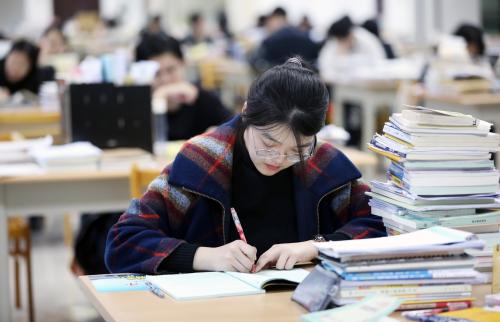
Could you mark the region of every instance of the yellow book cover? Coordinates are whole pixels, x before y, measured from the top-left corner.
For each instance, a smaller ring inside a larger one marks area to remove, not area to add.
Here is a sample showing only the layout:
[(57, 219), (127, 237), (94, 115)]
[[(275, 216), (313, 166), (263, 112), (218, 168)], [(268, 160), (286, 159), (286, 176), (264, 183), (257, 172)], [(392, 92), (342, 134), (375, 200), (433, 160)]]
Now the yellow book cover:
[(452, 317), (458, 318), (469, 319), (476, 322), (496, 322), (500, 321), (500, 312), (492, 310), (481, 308), (471, 308), (467, 309), (447, 312), (445, 313), (439, 314), (439, 316), (443, 316)]

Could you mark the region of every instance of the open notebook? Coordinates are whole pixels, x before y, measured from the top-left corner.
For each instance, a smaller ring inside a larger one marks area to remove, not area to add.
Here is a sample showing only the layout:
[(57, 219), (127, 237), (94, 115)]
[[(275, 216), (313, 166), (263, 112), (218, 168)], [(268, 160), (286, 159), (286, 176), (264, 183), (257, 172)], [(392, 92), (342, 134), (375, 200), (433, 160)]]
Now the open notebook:
[(306, 270), (302, 269), (293, 269), (291, 270), (264, 270), (260, 272), (252, 274), (248, 273), (226, 272), (205, 272), (184, 274), (164, 275), (149, 275), (145, 277), (147, 281), (165, 293), (177, 300), (186, 300), (207, 298), (258, 294), (264, 293), (266, 288), (273, 286), (296, 286), (310, 273)]

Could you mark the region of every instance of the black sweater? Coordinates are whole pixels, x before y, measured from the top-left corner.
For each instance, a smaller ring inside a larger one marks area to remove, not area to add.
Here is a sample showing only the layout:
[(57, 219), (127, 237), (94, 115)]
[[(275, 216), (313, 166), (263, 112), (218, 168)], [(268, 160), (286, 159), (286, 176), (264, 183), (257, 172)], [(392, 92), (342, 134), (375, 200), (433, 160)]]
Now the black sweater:
[(220, 100), (213, 94), (198, 87), (199, 93), (197, 99), (192, 105), (183, 104), (175, 113), (167, 113), (168, 135), (168, 140), (185, 140), (202, 133), (208, 128), (212, 126), (216, 126), (222, 124), (232, 116), (230, 111), (225, 108)]
[[(297, 226), (293, 193), (293, 176), (291, 167), (271, 176), (265, 176), (259, 173), (253, 164), (243, 142), (238, 140), (235, 145), (234, 151), (232, 183), (233, 194), (232, 206), (237, 212), (244, 231), (249, 244), (257, 248), (257, 256), (259, 256), (274, 244), (298, 241)], [(165, 260), (160, 265), (159, 271), (191, 272), (194, 256), (199, 245), (183, 243)], [(229, 237), (229, 242), (240, 239), (233, 222)]]

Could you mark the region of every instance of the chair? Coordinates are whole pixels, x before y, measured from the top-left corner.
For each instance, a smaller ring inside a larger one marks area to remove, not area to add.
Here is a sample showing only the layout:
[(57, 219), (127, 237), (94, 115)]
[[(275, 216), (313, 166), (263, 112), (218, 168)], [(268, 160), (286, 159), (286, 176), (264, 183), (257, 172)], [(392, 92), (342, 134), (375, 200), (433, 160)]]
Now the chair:
[[(21, 298), (20, 275), (20, 259), (24, 258), (26, 266), (27, 282), (28, 313), (30, 322), (34, 322), (34, 310), (32, 284), (31, 261), (31, 231), (28, 223), (23, 217), (9, 217), (8, 222), (9, 254), (14, 258), (14, 276), (15, 298), (15, 305), (19, 310), (21, 307)], [(18, 133), (10, 133), (1, 138), (4, 140), (16, 140), (22, 138)]]
[(146, 189), (150, 182), (156, 178), (160, 174), (160, 170), (156, 168), (141, 168), (136, 164), (134, 164), (131, 169), (129, 184), (131, 198), (140, 198)]
[(9, 249), (9, 253), (14, 259), (15, 296), (15, 305), (17, 309), (21, 308), (20, 272), (20, 258), (24, 258), (26, 266), (27, 282), (28, 313), (30, 322), (34, 322), (34, 309), (32, 285), (31, 260), (31, 231), (28, 223), (24, 218), (18, 217), (8, 218)]

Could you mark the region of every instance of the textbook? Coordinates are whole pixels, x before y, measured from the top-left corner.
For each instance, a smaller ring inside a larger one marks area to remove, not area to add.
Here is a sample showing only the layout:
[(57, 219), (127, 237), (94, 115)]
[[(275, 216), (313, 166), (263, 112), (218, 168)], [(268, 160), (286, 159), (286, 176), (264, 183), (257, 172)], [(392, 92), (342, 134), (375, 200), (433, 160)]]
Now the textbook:
[(403, 168), (399, 164), (392, 162), (388, 170), (390, 174), (395, 176), (410, 185), (415, 186), (459, 186), (472, 185), (476, 186), (483, 185), (491, 185), (498, 184), (499, 178), (499, 174), (497, 170), (468, 170), (440, 171), (426, 170), (428, 171), (421, 171), (415, 170), (409, 171)]
[(500, 208), (500, 203), (494, 199), (498, 196), (494, 194), (474, 195), (469, 195), (455, 196), (451, 195), (445, 196), (431, 196), (425, 197), (412, 195), (400, 188), (387, 182), (371, 181), (371, 192), (366, 194), (372, 197), (412, 210), (416, 211), (437, 210), (465, 208)]
[(418, 124), (427, 125), (450, 126), (475, 126), (477, 121), (473, 116), (455, 112), (438, 110), (419, 106), (404, 105), (412, 109), (404, 109), (401, 114), (404, 120), (411, 124), (420, 125)]
[(423, 252), (442, 251), (450, 251), (458, 249), (472, 248), (483, 249), (484, 245), (484, 241), (478, 239), (476, 235), (469, 233), (446, 227), (436, 226), (429, 228), (406, 234), (396, 236), (338, 241), (318, 242), (313, 244), (319, 249), (320, 254), (335, 258), (340, 258), (348, 256), (379, 254), (381, 258), (382, 256), (396, 253), (419, 254)]
[(434, 279), (474, 278), (479, 274), (473, 268), (457, 268), (455, 269), (430, 269), (408, 270), (373, 272), (355, 273), (345, 273), (341, 274), (342, 278), (347, 281), (372, 281), (399, 280)]
[(473, 268), (475, 261), (473, 256), (462, 254), (460, 255), (444, 255), (411, 257), (405, 258), (403, 257), (391, 259), (382, 259), (364, 260), (345, 262), (339, 262), (320, 256), (320, 259), (323, 259), (322, 264), (324, 268), (330, 271), (335, 272), (339, 275), (343, 275), (345, 273), (360, 273), (385, 271), (406, 270), (432, 269)]
[(392, 123), (405, 132), (409, 132), (413, 134), (422, 133), (447, 134), (466, 134), (487, 135), (491, 128), (492, 124), (482, 120), (477, 120), (476, 125), (472, 126), (462, 127), (459, 130), (457, 127), (449, 126), (434, 126), (428, 125), (424, 126), (420, 125), (416, 126), (408, 124), (405, 122), (400, 113), (395, 113), (388, 118)]
[(410, 295), (416, 294), (420, 295), (450, 293), (460, 293), (471, 292), (472, 288), (470, 284), (447, 284), (439, 285), (411, 284), (409, 285), (398, 285), (376, 286), (363, 286), (344, 288), (340, 290), (339, 298), (345, 298), (366, 296), (375, 293), (393, 296)]
[(420, 133), (416, 134), (403, 131), (391, 122), (386, 122), (383, 128), (384, 134), (396, 139), (403, 141), (413, 146), (425, 147), (432, 146), (445, 146), (472, 147), (476, 146), (485, 147), (497, 147), (500, 143), (500, 135), (496, 133), (487, 133), (484, 135), (471, 135), (455, 133), (442, 134), (438, 136), (434, 134), (424, 133)]
[(181, 274), (159, 275), (147, 275), (146, 280), (176, 300), (189, 300), (207, 298), (260, 294), (265, 293), (265, 289), (272, 287), (279, 287), (283, 286), (294, 287), (304, 280), (304, 278), (310, 273), (306, 270), (298, 268), (290, 270), (266, 270), (256, 273), (218, 272), (205, 272)]

